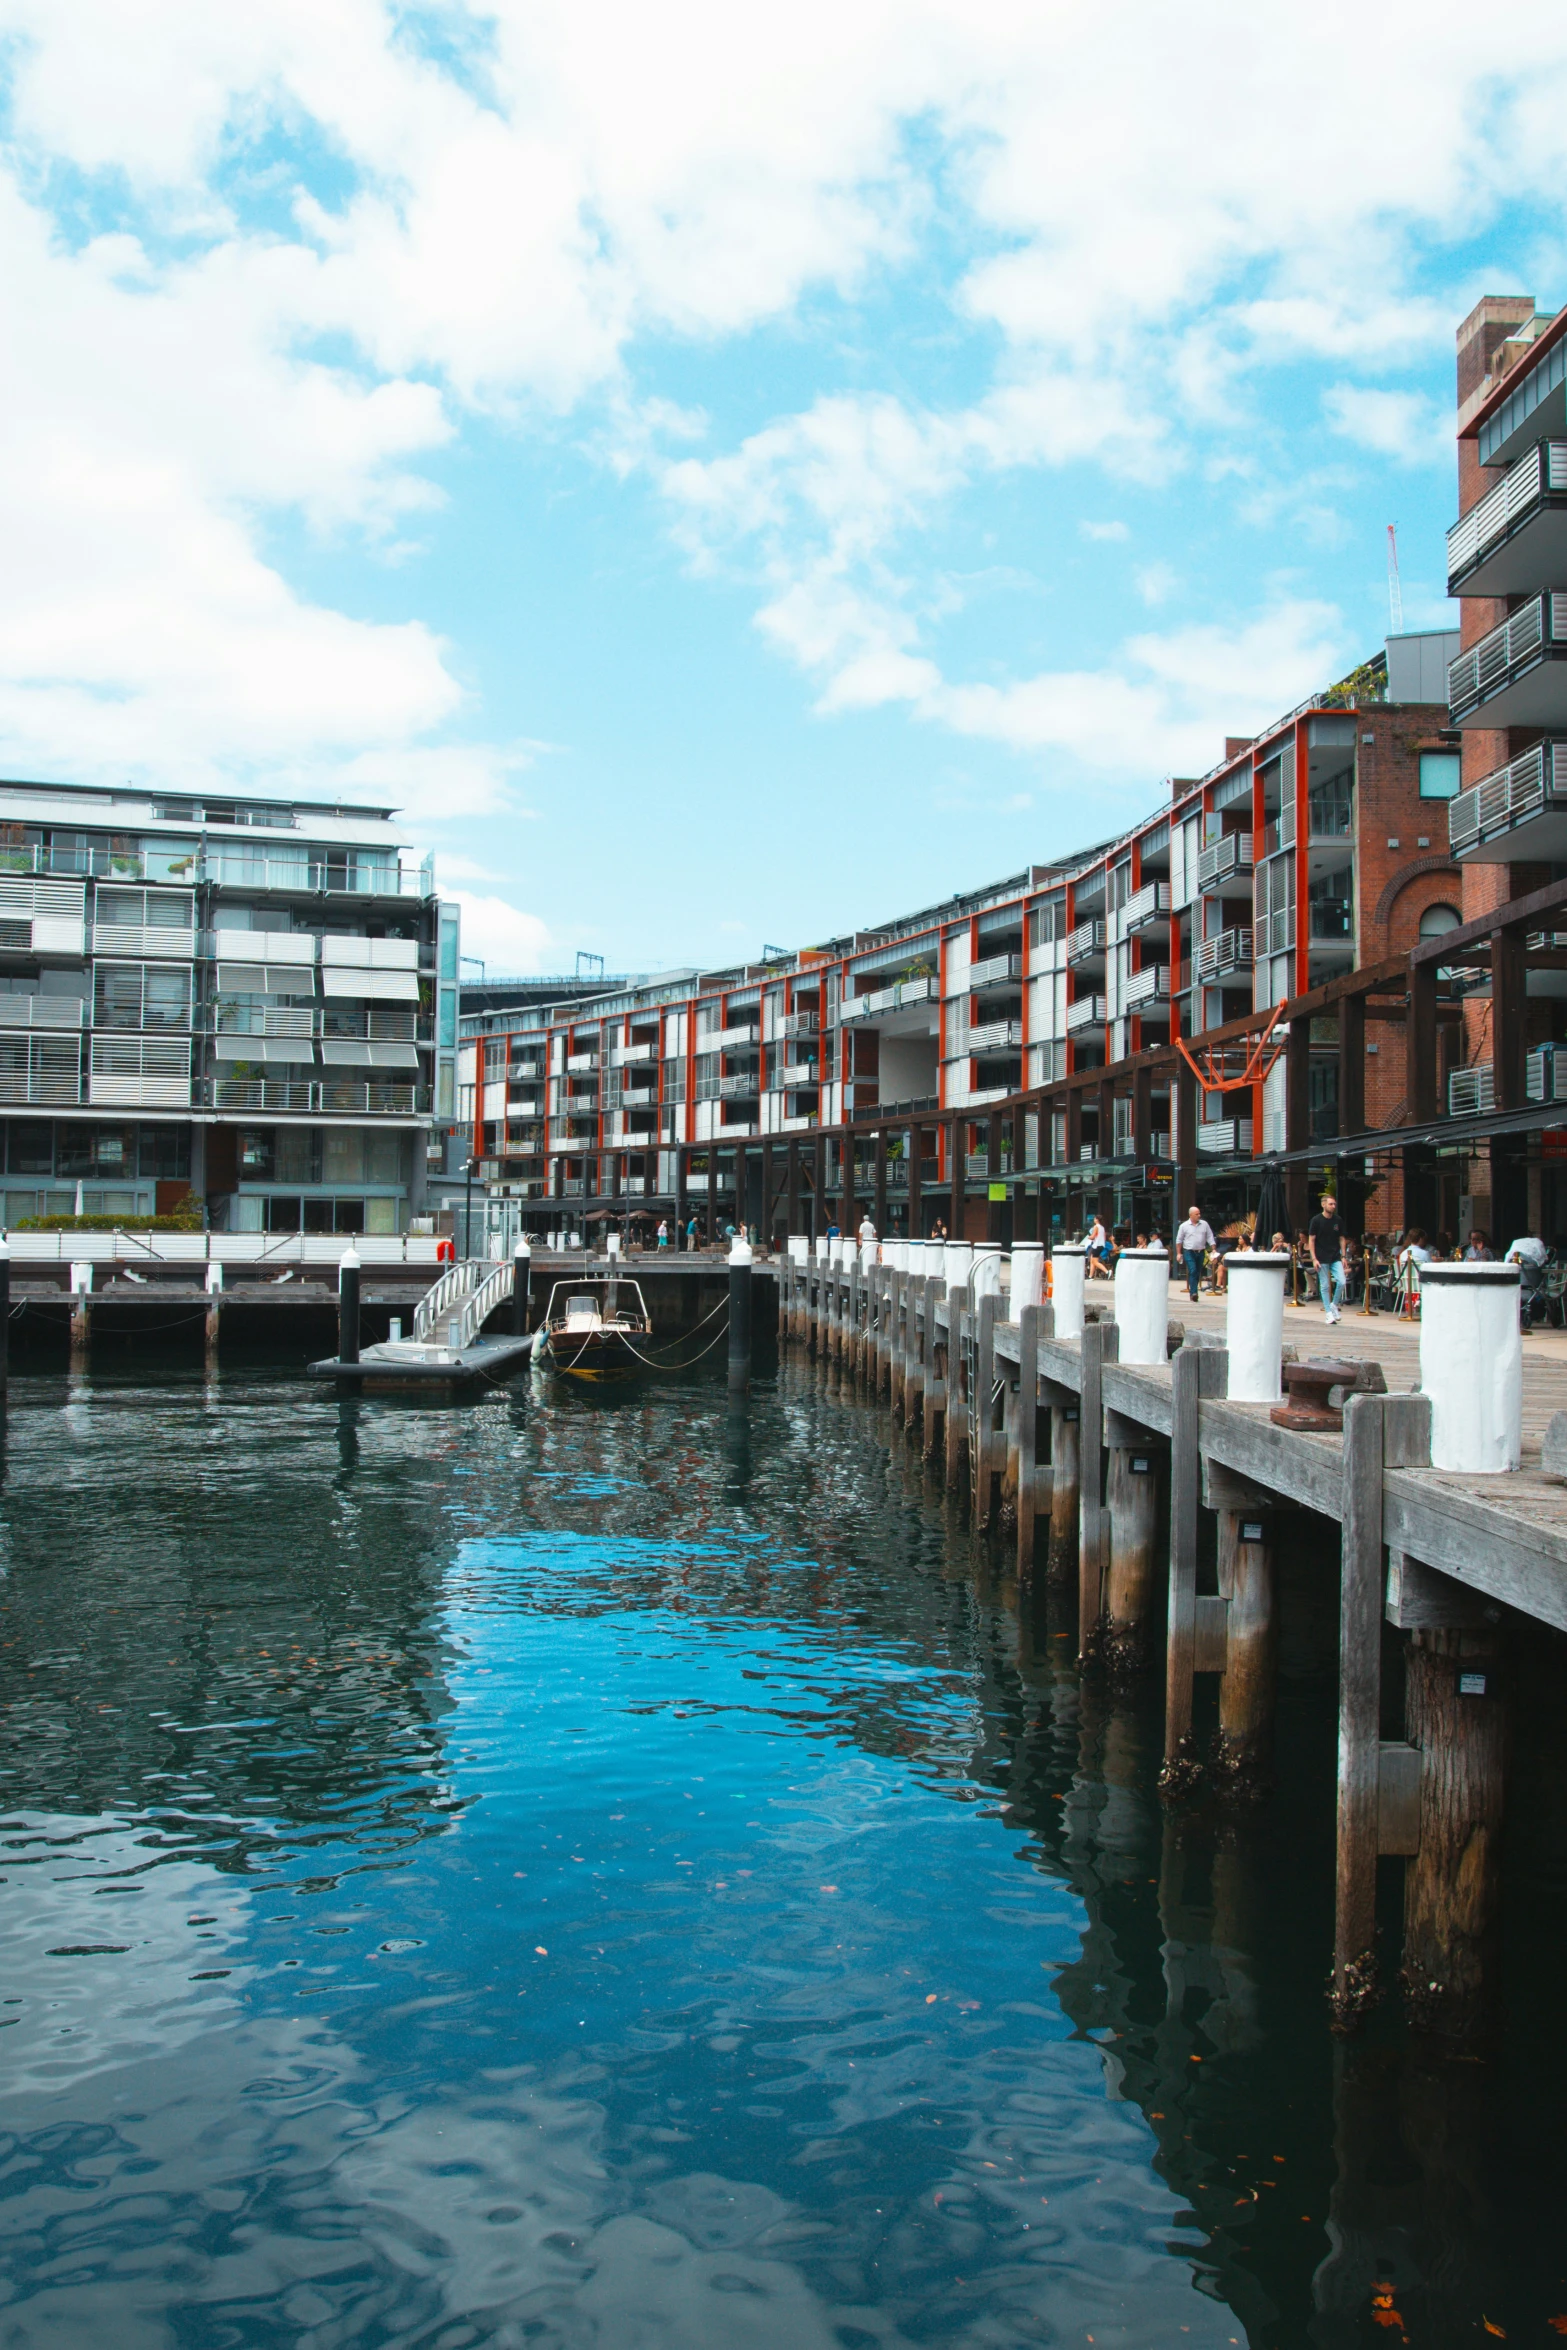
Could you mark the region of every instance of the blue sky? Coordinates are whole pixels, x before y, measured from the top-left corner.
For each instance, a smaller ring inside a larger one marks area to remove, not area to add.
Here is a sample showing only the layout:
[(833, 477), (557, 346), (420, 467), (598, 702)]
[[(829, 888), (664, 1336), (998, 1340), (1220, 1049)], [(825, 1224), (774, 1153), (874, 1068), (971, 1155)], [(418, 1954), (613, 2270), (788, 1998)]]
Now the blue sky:
[(1562, 301), (1567, 20), (1529, 4), (1511, 15), (1507, 70), (1478, 73), (1472, 21), (1455, 9), (1330, 7), (1278, 24), (1237, 6), (1111, 10), (918, 0), (790, 9), (288, 0), (227, 12), (186, 0), (0, 0), (0, 300), (5, 303), (0, 753), (6, 773), (234, 785), (392, 799), (464, 902), (469, 945), (494, 969), (566, 968), (580, 947), (623, 969), (726, 960), (867, 923), (1103, 835), (1379, 643), (1387, 622), (1385, 524), (1398, 522), (1406, 626), (1442, 624), (1442, 533), (1452, 517), (1452, 329), (1484, 291)]

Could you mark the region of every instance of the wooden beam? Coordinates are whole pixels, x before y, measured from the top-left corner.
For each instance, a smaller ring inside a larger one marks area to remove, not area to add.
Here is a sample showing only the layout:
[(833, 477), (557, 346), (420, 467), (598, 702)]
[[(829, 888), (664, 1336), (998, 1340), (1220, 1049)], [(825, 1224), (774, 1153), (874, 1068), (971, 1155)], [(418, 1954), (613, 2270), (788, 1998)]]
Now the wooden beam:
[(1356, 1394), (1345, 1399), (1342, 1468), (1340, 1667), (1334, 1964), (1330, 1999), (1335, 2029), (1352, 2030), (1376, 2002), (1378, 1991), (1375, 1945), (1376, 1865), (1380, 1847), (1378, 1805), (1383, 1508), (1382, 1397)]

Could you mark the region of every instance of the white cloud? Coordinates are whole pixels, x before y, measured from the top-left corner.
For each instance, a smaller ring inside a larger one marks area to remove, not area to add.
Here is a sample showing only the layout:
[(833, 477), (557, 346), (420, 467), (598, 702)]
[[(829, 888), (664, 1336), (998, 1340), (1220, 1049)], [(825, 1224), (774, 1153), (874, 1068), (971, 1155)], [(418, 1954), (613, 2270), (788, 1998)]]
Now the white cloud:
[[(7, 764), (64, 774), (285, 775), (402, 794), (419, 818), (500, 810), (516, 754), (477, 747), (460, 664), (409, 596), (404, 619), (370, 619), (294, 583), (289, 527), (384, 563), (435, 504), (429, 464), (480, 408), (515, 429), (575, 409), (622, 463), (653, 468), (688, 559), (751, 580), (766, 638), (811, 678), (827, 711), (898, 703), (961, 730), (1066, 728), (1079, 675), (968, 684), (944, 677), (927, 641), (936, 597), (916, 536), (972, 484), (1085, 463), (1123, 484), (1167, 481), (1220, 417), (1239, 448), (1257, 387), (1277, 364), (1330, 366), (1329, 429), (1378, 456), (1423, 465), (1448, 449), (1446, 420), (1406, 379), (1446, 342), (1476, 239), (1509, 202), (1556, 205), (1567, 148), (1567, 25), (1547, 0), (1518, 0), (1505, 67), (1477, 80), (1470, 21), (1403, 0), (1370, 13), (1333, 0), (1306, 16), (1206, 0), (1183, 14), (1131, 0), (1106, 74), (1103, 31), (1061, 0), (976, 11), (964, 0), (799, 0), (787, 21), (695, 0), (652, 11), (626, 0), (442, 0), (443, 59), (421, 49), (419, 19), (382, 0), (215, 9), (205, 0), (0, 0), (11, 99), (0, 176), (0, 486), (8, 543), (0, 601), (0, 749)], [(687, 379), (716, 346), (800, 317), (804, 297), (883, 291), (909, 266), (978, 361), (965, 400), (947, 409), (903, 383), (832, 390), (830, 334), (799, 408), (699, 457)], [(1097, 679), (1127, 745), (1184, 738), (1195, 705), (1129, 647)], [(1291, 606), (1213, 639), (1264, 656), (1292, 694), (1323, 629)], [(693, 356), (676, 400), (637, 379), (675, 341)], [(1080, 525), (1087, 540), (1126, 538), (1115, 521)], [(1339, 527), (1321, 498), (1311, 528)]]
[(1333, 430), (1376, 454), (1407, 466), (1437, 465), (1450, 470), (1456, 466), (1454, 417), (1423, 395), (1403, 390), (1367, 387), (1341, 383), (1331, 387), (1324, 393), (1324, 412)]
[(546, 970), (558, 956), (557, 944), (547, 924), (539, 917), (517, 908), (499, 895), (476, 893), (446, 885), (446, 865), (438, 858), (437, 877), (444, 898), (455, 900), (461, 911), (461, 950), (464, 956), (483, 961), (489, 971), (501, 976), (521, 976)]
[(1137, 568), (1134, 577), (1135, 586), (1142, 601), (1150, 607), (1156, 607), (1168, 601), (1180, 584), (1178, 574), (1170, 564), (1162, 560), (1156, 560)]

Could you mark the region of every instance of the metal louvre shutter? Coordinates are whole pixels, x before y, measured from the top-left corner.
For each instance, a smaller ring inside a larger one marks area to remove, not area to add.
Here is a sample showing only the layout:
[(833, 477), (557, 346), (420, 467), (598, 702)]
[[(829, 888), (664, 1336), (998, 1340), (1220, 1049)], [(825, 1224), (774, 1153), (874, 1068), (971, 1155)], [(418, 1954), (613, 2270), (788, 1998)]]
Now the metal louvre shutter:
[(381, 971), (360, 967), (322, 967), (323, 992), (328, 996), (418, 1002), (419, 984), (417, 974), (411, 971)]
[(190, 1041), (130, 1035), (97, 1034), (92, 1038), (90, 1096), (93, 1103), (115, 1106), (191, 1106)]

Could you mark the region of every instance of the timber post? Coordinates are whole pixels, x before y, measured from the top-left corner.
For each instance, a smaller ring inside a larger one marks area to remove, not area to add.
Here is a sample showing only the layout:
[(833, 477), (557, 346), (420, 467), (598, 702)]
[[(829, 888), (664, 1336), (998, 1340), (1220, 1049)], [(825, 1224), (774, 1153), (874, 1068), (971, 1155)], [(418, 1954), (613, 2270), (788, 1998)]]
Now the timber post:
[(1120, 1677), (1138, 1674), (1151, 1660), (1156, 1631), (1160, 1562), (1157, 1554), (1164, 1447), (1159, 1439), (1114, 1412), (1107, 1415), (1107, 1470), (1108, 1568), (1105, 1585), (1104, 1655), (1113, 1673)]
[(1117, 1360), (1119, 1333), (1111, 1322), (1085, 1323), (1080, 1343), (1081, 1371), (1079, 1445), (1079, 1596), (1078, 1641), (1080, 1657), (1089, 1658), (1097, 1648), (1105, 1604), (1104, 1587), (1106, 1557), (1105, 1512), (1103, 1505), (1104, 1443), (1102, 1377), (1104, 1362)]
[(1032, 1304), (1021, 1307), (1017, 1320), (1019, 1361), (1014, 1424), (1016, 1453), (1016, 1554), (1020, 1585), (1032, 1585), (1035, 1563), (1036, 1507), (1039, 1479), (1037, 1464), (1040, 1307)]
[(1354, 2029), (1378, 1999), (1375, 1935), (1376, 1868), (1380, 1849), (1380, 1646), (1383, 1603), (1383, 1397), (1352, 1393), (1345, 1400), (1342, 1479), (1339, 1716), (1334, 1958), (1330, 2002), (1335, 2029)]
[(970, 1307), (971, 1288), (959, 1283), (949, 1290), (944, 1423), (945, 1480), (948, 1491), (961, 1491), (967, 1457), (967, 1419), (971, 1400), (967, 1355), (962, 1325)]
[(1188, 1339), (1172, 1359), (1172, 1418), (1170, 1488), (1170, 1548), (1166, 1658), (1165, 1745), (1159, 1787), (1166, 1800), (1178, 1800), (1192, 1793), (1204, 1775), (1193, 1737), (1194, 1676), (1198, 1666), (1197, 1548), (1201, 1499), (1200, 1406), (1202, 1398), (1223, 1395), (1227, 1383), (1228, 1355), (1223, 1348), (1195, 1345)]
[(938, 1358), (936, 1317), (938, 1307), (946, 1297), (946, 1284), (941, 1276), (930, 1276), (925, 1282), (921, 1443), (922, 1459), (929, 1462), (936, 1458), (946, 1401), (945, 1352)]
[(971, 1448), (973, 1487), (971, 1505), (976, 1528), (989, 1529), (995, 1514), (994, 1435), (993, 1429), (996, 1376), (995, 1332), (1001, 1303), (995, 1290), (988, 1290), (977, 1300), (974, 1341), (974, 1375), (971, 1402), (972, 1443)]

